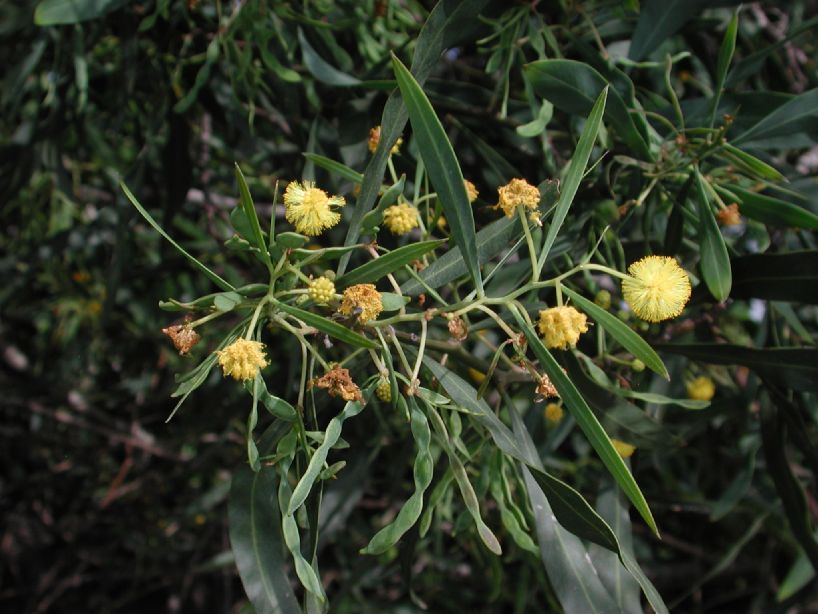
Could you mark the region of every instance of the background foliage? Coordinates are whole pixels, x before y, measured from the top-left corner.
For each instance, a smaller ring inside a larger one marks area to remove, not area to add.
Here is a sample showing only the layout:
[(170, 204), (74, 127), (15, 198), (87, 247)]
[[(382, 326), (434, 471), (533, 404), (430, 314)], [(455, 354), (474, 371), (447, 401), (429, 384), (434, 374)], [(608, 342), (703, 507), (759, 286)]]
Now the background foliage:
[[(480, 228), (496, 219), (494, 190), (514, 176), (536, 183), (565, 176), (601, 85), (610, 82), (599, 141), (552, 252), (570, 257), (587, 252), (611, 223), (600, 249), (620, 268), (649, 250), (679, 255), (701, 279), (686, 317), (661, 327), (632, 323), (662, 354), (672, 380), (608, 363), (609, 377), (637, 392), (685, 398), (684, 382), (705, 373), (717, 382), (717, 395), (704, 411), (613, 395), (588, 366), (564, 357), (563, 366), (612, 434), (637, 444), (631, 467), (656, 517), (662, 541), (633, 513), (633, 551), (669, 607), (685, 611), (782, 611), (814, 604), (815, 517), (818, 290), (816, 148), (818, 132), (814, 1), (746, 5), (732, 26), (735, 2), (474, 3), (474, 11), (448, 26), (440, 42), (418, 37), (433, 7), (423, 2), (352, 2), (44, 0), (0, 4), (0, 57), (5, 68), (0, 99), (0, 193), (3, 197), (0, 308), (3, 399), (1, 605), (10, 611), (242, 610), (248, 606), (230, 546), (229, 525), (254, 505), (270, 506), (247, 485), (256, 479), (244, 465), (247, 395), (213, 372), (170, 424), (174, 375), (196, 364), (176, 355), (160, 331), (175, 317), (156, 308), (168, 296), (191, 299), (215, 288), (144, 223), (117, 185), (122, 179), (177, 240), (228, 279), (254, 281), (252, 259), (218, 246), (234, 235), (229, 216), (239, 200), (232, 163), (239, 161), (263, 218), (271, 216), (274, 182), (314, 178), (349, 195), (352, 183), (300, 154), (322, 155), (363, 173), (370, 158), (365, 142), (395, 85), (390, 51), (412, 68), (447, 130), (463, 172), (482, 192), (474, 214)], [(575, 581), (518, 536), (501, 533), (505, 554), (498, 559), (482, 546), (456, 497), (442, 498), (433, 530), (423, 539), (410, 532), (401, 546), (374, 557), (357, 553), (411, 494), (414, 445), (401, 415), (350, 419), (342, 435), (351, 448), (332, 453), (347, 466), (324, 488), (320, 543), (322, 579), (334, 610), (467, 609), (486, 611), (571, 610), (564, 588)], [(549, 469), (581, 491), (612, 524), (628, 523), (603, 467), (571, 421), (549, 430), (528, 386), (510, 390)], [(298, 373), (296, 347), (280, 347), (266, 375), (290, 399)], [(743, 225), (720, 228), (704, 212), (717, 198), (740, 201)], [(419, 146), (408, 127), (396, 171), (413, 176)], [(471, 475), (481, 499), (488, 496), (496, 463)], [(640, 592), (623, 579), (621, 609), (636, 610)], [(590, 547), (597, 570), (614, 569), (607, 551)], [(485, 514), (492, 528), (508, 526), (493, 507)], [(692, 159), (701, 165), (701, 176), (684, 173)], [(345, 240), (340, 226), (329, 235), (336, 246)], [(586, 279), (580, 288), (595, 293), (598, 281)], [(324, 428), (339, 407), (320, 417)]]

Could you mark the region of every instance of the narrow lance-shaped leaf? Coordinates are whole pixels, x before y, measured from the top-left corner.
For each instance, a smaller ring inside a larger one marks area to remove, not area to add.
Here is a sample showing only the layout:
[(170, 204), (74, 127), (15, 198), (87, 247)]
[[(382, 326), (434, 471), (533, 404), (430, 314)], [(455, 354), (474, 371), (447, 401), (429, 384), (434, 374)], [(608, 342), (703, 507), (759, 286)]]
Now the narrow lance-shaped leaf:
[(361, 283), (376, 281), (410, 263), (443, 244), (446, 240), (432, 240), (417, 243), (413, 243), (403, 246), (370, 261), (347, 273), (336, 280), (336, 287), (341, 288)]
[[(621, 562), (631, 575), (638, 582), (650, 604), (658, 614), (667, 614), (667, 608), (658, 592), (644, 573), (628, 547), (621, 547), (616, 535), (603, 518), (576, 492), (576, 496), (588, 507), (579, 507), (573, 515), (561, 513), (559, 507), (563, 506), (565, 502), (559, 495), (571, 488), (567, 486), (554, 489), (551, 480), (557, 479), (545, 480), (544, 476), (551, 477), (542, 470), (542, 465), (538, 458), (540, 469), (533, 472), (532, 476), (536, 484), (532, 484), (523, 468), (527, 488), (533, 508), (537, 506), (537, 485), (546, 496), (550, 509), (543, 507), (543, 515), (536, 519), (538, 524), (538, 537), (547, 539), (549, 535), (541, 536), (540, 530), (550, 531), (566, 548), (566, 561), (571, 560), (571, 543), (560, 540), (560, 526), (581, 537), (586, 537), (566, 523), (566, 519), (572, 521), (580, 515), (597, 518), (595, 522), (607, 532), (612, 545), (607, 545), (591, 539), (595, 544), (600, 545), (617, 554)], [(528, 450), (532, 454), (536, 454), (536, 448), (519, 414), (512, 407), (510, 411), (514, 434), (521, 448)], [(574, 559), (579, 569), (585, 567), (585, 562)], [(554, 522), (550, 514), (552, 510), (558, 521)], [(574, 585), (581, 586), (583, 582), (579, 581)], [(548, 526), (552, 521), (555, 528)]]
[(799, 228), (814, 230), (818, 230), (818, 215), (805, 208), (783, 200), (743, 189), (737, 186), (731, 185), (725, 187), (714, 186), (715, 190), (724, 197), (736, 200), (740, 203), (739, 209), (742, 215), (747, 217), (772, 226)]
[(341, 413), (330, 421), (324, 434), (324, 438), (320, 446), (314, 451), (307, 468), (293, 490), (287, 509), (285, 513), (291, 515), (303, 504), (322, 470), (330, 449), (335, 445), (340, 437), (343, 425), (346, 420), (359, 414), (363, 409), (372, 389), (371, 385), (364, 393), (364, 401), (348, 401)]
[(410, 411), (410, 424), (417, 451), (413, 469), (414, 485), (415, 489), (413, 493), (403, 506), (394, 521), (383, 528), (373, 537), (362, 553), (369, 554), (381, 554), (397, 543), (404, 534), (416, 523), (423, 509), (423, 497), (432, 480), (434, 467), (430, 447), (431, 434), (427, 418), (420, 409), (414, 397), (409, 397)]
[(280, 515), (276, 498), (276, 481), (274, 472), (270, 469), (254, 472), (245, 466), (234, 471), (231, 483), (228, 510), (229, 534), (231, 547), (244, 588), (257, 614), (285, 614), (299, 611), (299, 606), (291, 587), (282, 553), (283, 545), (279, 523)]
[(377, 343), (333, 321), (316, 314), (282, 303), (275, 302), (276, 306), (280, 309), (325, 333), (339, 340), (350, 344), (359, 347), (375, 349), (379, 347)]
[(407, 109), (420, 154), (432, 184), (440, 200), (455, 243), (460, 247), (468, 271), (479, 294), (482, 294), (482, 282), (477, 255), (473, 211), (468, 199), (461, 170), (453, 149), (444, 129), (425, 93), (406, 67), (393, 55), (392, 64), (404, 103)]
[[(287, 548), (291, 554), (297, 576), (305, 589), (321, 602), (326, 601), (326, 597), (317, 569), (307, 561), (302, 552), (300, 531), (294, 515), (283, 513), (281, 517), (282, 534)], [(292, 492), (289, 482), (289, 471), (294, 458), (295, 440), (295, 432), (291, 431), (289, 435), (284, 437), (279, 444), (277, 452), (282, 458), (277, 467), (279, 472), (279, 480), (278, 499), (279, 509), (284, 510), (288, 509)], [(287, 454), (283, 454), (282, 448), (285, 441)]]
[(705, 181), (697, 168), (696, 177), (697, 205), (699, 218), (701, 260), (700, 264), (703, 278), (712, 295), (719, 301), (724, 301), (729, 295), (732, 283), (732, 277), (730, 261), (726, 246), (708, 199), (703, 182)]
[(485, 523), (480, 515), (479, 504), (475, 491), (469, 480), (465, 467), (459, 458), (442, 419), (433, 405), (427, 403), (427, 409), (433, 425), (438, 433), (440, 441), (447, 455), (454, 477), (462, 496), (467, 509), (474, 520), (479, 536), (488, 549), (496, 555), (502, 554), (502, 549), (495, 535)]
[(272, 267), (270, 256), (260, 225), (256, 210), (247, 184), (244, 176), (238, 164), (235, 164), (235, 168), (237, 180), (239, 186), (241, 206), (249, 223), (253, 239), (261, 254), (263, 260), (268, 267)]
[(556, 387), (569, 410), (606, 467), (653, 532), (658, 535), (658, 528), (645, 498), (627, 467), (615, 449), (610, 439), (595, 416), (573, 384), (533, 330), (515, 309), (513, 314), (520, 328), (525, 334), (529, 346), (540, 361), (540, 365)]
[(478, 399), (476, 390), (467, 382), (428, 356), (424, 356), (423, 361), (454, 402), (471, 411), (474, 417), (490, 434), (496, 446), (506, 454), (534, 469), (534, 477), (547, 496), (557, 518), (565, 528), (578, 536), (598, 544), (615, 552), (620, 552), (614, 535), (610, 528), (577, 491), (545, 471), (536, 449), (533, 445), (525, 445), (500, 420), (483, 399)]
[(716, 79), (713, 98), (711, 104), (711, 108), (709, 125), (712, 127), (714, 123), (716, 114), (727, 74), (735, 50), (738, 25), (738, 10), (736, 10), (726, 30), (719, 53), (717, 67)]
[(139, 202), (124, 183), (120, 183), (120, 186), (126, 196), (131, 203), (154, 229), (185, 257), (206, 276), (218, 286), (226, 291), (233, 291), (237, 289), (185, 250), (168, 235)]
[(557, 521), (548, 499), (528, 468), (523, 466), (522, 471), (533, 514), (542, 561), (557, 597), (565, 612), (619, 612), (616, 602), (602, 584), (585, 547), (579, 538), (564, 529)]
[(562, 291), (574, 301), (581, 309), (589, 315), (609, 333), (616, 340), (649, 368), (664, 378), (669, 379), (667, 369), (659, 356), (640, 336), (618, 318), (577, 293), (563, 286)]
[[(560, 110), (573, 115), (584, 115), (590, 113), (596, 100), (608, 84), (608, 80), (591, 66), (580, 61), (559, 59), (533, 61), (523, 67), (526, 78), (537, 93)], [(634, 155), (645, 160), (652, 160), (654, 157), (644, 135), (637, 126), (635, 119), (639, 116), (632, 116), (624, 99), (614, 87), (609, 92), (606, 104), (605, 117)], [(627, 80), (627, 76), (620, 74), (622, 80)]]
[(538, 271), (541, 272), (547, 257), (554, 243), (576, 194), (583, 176), (601, 125), (608, 93), (608, 87), (605, 87), (597, 99), (588, 118), (569, 166), (557, 205), (546, 236), (545, 242), (538, 259)]
[(303, 153), (304, 157), (311, 161), (316, 165), (332, 173), (334, 173), (357, 184), (362, 184), (364, 175), (341, 163), (321, 155), (313, 153)]
[[(438, 65), (441, 54), (448, 48), (454, 47), (469, 34), (478, 23), (478, 16), (489, 0), (465, 0), (455, 3), (439, 2), (432, 10), (418, 36), (411, 68), (416, 81), (422, 85)], [(393, 91), (385, 104), (381, 120), (381, 140), (366, 169), (360, 195), (353, 210), (344, 244), (348, 246), (357, 242), (361, 232), (363, 218), (371, 209), (379, 192), (391, 149), (403, 129), (409, 117), (398, 93)], [(346, 255), (339, 262), (337, 273), (339, 277), (345, 270), (350, 256)]]

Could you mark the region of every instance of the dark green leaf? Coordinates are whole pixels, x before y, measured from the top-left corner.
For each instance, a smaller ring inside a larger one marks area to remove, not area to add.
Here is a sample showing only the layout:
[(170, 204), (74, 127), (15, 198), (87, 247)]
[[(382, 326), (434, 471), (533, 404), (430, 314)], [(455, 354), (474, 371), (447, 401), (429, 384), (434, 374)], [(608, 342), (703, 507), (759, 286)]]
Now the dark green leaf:
[(409, 397), (410, 411), (410, 426), (417, 450), (413, 468), (414, 486), (414, 492), (402, 507), (396, 518), (376, 534), (362, 552), (368, 554), (381, 554), (397, 543), (400, 539), (417, 521), (423, 509), (423, 495), (430, 484), (433, 476), (434, 462), (429, 448), (431, 436), (428, 421), (413, 397)]
[(738, 9), (733, 15), (725, 32), (718, 56), (717, 68), (713, 99), (711, 104), (710, 127), (713, 126), (718, 108), (728, 69), (732, 60), (735, 49), (738, 26)]
[(535, 447), (525, 439), (519, 438), (508, 429), (482, 399), (477, 399), (477, 391), (463, 379), (426, 355), (422, 360), (454, 402), (470, 411), (476, 421), (486, 428), (498, 448), (508, 455), (534, 469), (534, 477), (548, 498), (557, 518), (566, 529), (583, 538), (618, 552), (618, 547), (615, 537), (610, 529), (581, 495), (567, 484), (545, 472), (541, 461)]
[(635, 332), (627, 325), (618, 318), (577, 293), (567, 288), (563, 288), (563, 292), (573, 300), (581, 310), (585, 312), (607, 331), (616, 340), (649, 368), (664, 378), (669, 379), (668, 371), (661, 359), (651, 347)]
[(341, 341), (357, 347), (369, 348), (375, 349), (379, 347), (377, 343), (333, 321), (316, 314), (282, 303), (276, 302), (276, 307), (329, 335)]
[(411, 243), (396, 249), (368, 262), (338, 278), (335, 283), (338, 289), (365, 282), (374, 282), (410, 263), (443, 244), (446, 240), (432, 240), (416, 243)]
[(818, 128), (818, 114), (815, 110), (818, 106), (818, 88), (803, 93), (793, 98), (776, 109), (757, 123), (732, 140), (732, 144), (746, 147), (765, 148), (765, 143), (769, 139), (789, 136), (802, 133), (814, 133)]
[(599, 132), (609, 90), (607, 85), (599, 95), (587, 119), (578, 143), (568, 167), (565, 177), (565, 181), (549, 226), (545, 241), (538, 260), (538, 271), (541, 271), (571, 206), (585, 172), (591, 153)]
[[(524, 65), (524, 74), (536, 92), (564, 112), (574, 114), (589, 115), (608, 83), (604, 77), (591, 66), (578, 61), (558, 59), (560, 60), (540, 60)], [(637, 128), (624, 101), (616, 89), (610, 89), (604, 115), (608, 121), (634, 153), (642, 159), (651, 160), (652, 156), (648, 144)]]
[(818, 570), (818, 542), (813, 535), (813, 530), (810, 525), (810, 516), (802, 486), (792, 472), (786, 453), (786, 427), (778, 409), (762, 404), (761, 417), (761, 428), (763, 448), (766, 466), (780, 498), (793, 535), (806, 554), (814, 568)]
[[(462, 40), (466, 40), (479, 25), (478, 16), (489, 0), (439, 1), (432, 10), (417, 39), (411, 70), (417, 83), (422, 86), (432, 72), (438, 65), (440, 57), (446, 49), (454, 47)], [(381, 122), (381, 140), (366, 169), (364, 181), (350, 221), (344, 245), (348, 246), (357, 242), (361, 231), (363, 218), (372, 208), (379, 192), (391, 149), (401, 134), (409, 116), (398, 92), (393, 92), (385, 104)], [(346, 255), (339, 264), (337, 274), (342, 275), (349, 259)]]
[(613, 446), (612, 442), (595, 416), (568, 376), (564, 372), (533, 330), (515, 309), (513, 314), (520, 328), (527, 338), (529, 347), (538, 359), (541, 367), (554, 384), (565, 404), (590, 443), (599, 456), (603, 463), (654, 533), (658, 534), (658, 530), (650, 509), (642, 493), (624, 462)]
[(640, 4), (640, 15), (631, 42), (628, 54), (630, 60), (639, 61), (646, 57), (660, 45), (681, 29), (689, 20), (699, 15), (703, 7), (706, 3), (702, 0), (642, 0)]
[(304, 157), (318, 166), (328, 171), (353, 182), (360, 185), (363, 181), (364, 176), (356, 171), (341, 163), (321, 155), (313, 153), (303, 153)]
[(258, 614), (286, 614), (299, 611), (300, 607), (293, 593), (286, 571), (280, 525), (280, 514), (277, 502), (275, 473), (267, 468), (255, 473), (247, 467), (241, 467), (234, 472), (231, 484), (228, 512), (230, 544), (245, 591)]
[(392, 63), (404, 103), (407, 109), (420, 154), (431, 182), (440, 200), (455, 243), (460, 248), (465, 264), (479, 295), (482, 294), (482, 280), (478, 262), (473, 211), (468, 199), (460, 166), (445, 131), (425, 93), (407, 68), (393, 54)]
[(299, 42), (302, 52), (302, 60), (306, 68), (317, 80), (330, 85), (340, 87), (356, 86), (361, 84), (360, 80), (339, 70), (324, 60), (309, 43), (303, 33), (300, 27), (297, 33)]
[(730, 261), (725, 243), (711, 207), (703, 184), (704, 180), (700, 173), (696, 170), (697, 209), (699, 216), (700, 246), (701, 256), (700, 265), (703, 278), (707, 287), (713, 296), (719, 301), (723, 301), (729, 296), (732, 282), (732, 277)]
[(236, 176), (239, 187), (241, 206), (250, 227), (251, 237), (246, 237), (255, 243), (261, 255), (264, 262), (270, 267), (273, 267), (267, 247), (267, 242), (262, 231), (250, 192), (243, 174), (238, 164), (236, 162), (235, 167)]
[(285, 513), (292, 516), (304, 502), (309, 494), (324, 467), (325, 462), (330, 449), (335, 445), (340, 437), (343, 425), (346, 420), (359, 414), (363, 409), (374, 387), (370, 386), (367, 390), (363, 391), (364, 401), (349, 401), (338, 415), (331, 419), (326, 429), (322, 443), (313, 453), (306, 469), (294, 488), (290, 498), (288, 508)]
[(582, 368), (579, 362), (572, 352), (558, 352), (556, 357), (566, 370), (568, 376), (591, 408), (601, 423), (618, 438), (637, 447), (646, 449), (670, 446), (673, 442), (672, 436), (653, 418), (647, 415), (646, 412), (619, 396), (612, 390), (603, 386), (588, 375)]
[(732, 293), (735, 298), (756, 298), (779, 301), (791, 301), (818, 304), (818, 251), (812, 250), (777, 254), (757, 254), (735, 258), (732, 262), (734, 280)]
[(724, 153), (724, 157), (736, 166), (740, 168), (752, 176), (759, 178), (777, 182), (786, 180), (784, 176), (776, 169), (752, 155), (728, 143), (723, 144)]
[(731, 365), (742, 365), (754, 370), (761, 376), (781, 386), (801, 391), (818, 391), (818, 348), (780, 348), (758, 349), (728, 344), (703, 344), (661, 344), (654, 347), (659, 351), (679, 354), (696, 361), (708, 364)]
[(611, 595), (602, 584), (585, 547), (577, 536), (564, 529), (557, 520), (549, 500), (543, 489), (527, 467), (523, 466), (522, 471), (533, 514), (542, 561), (560, 604), (565, 612), (616, 612), (620, 610)]
[(783, 200), (743, 189), (733, 185), (729, 185), (724, 188), (716, 187), (716, 189), (721, 195), (731, 199), (736, 196), (740, 204), (739, 210), (742, 215), (766, 224), (783, 227), (802, 228), (812, 230), (818, 230), (818, 216), (807, 209)]

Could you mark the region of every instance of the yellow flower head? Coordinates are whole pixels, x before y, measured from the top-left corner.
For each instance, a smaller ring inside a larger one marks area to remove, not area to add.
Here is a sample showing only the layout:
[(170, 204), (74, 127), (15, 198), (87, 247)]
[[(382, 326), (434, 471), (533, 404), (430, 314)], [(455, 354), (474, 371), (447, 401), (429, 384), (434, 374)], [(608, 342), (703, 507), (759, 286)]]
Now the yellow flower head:
[(381, 401), (386, 402), (391, 401), (391, 385), (388, 379), (381, 379), (378, 384), (375, 391), (377, 396)]
[[(371, 153), (375, 152), (379, 143), (381, 135), (381, 126), (379, 125), (370, 129), (368, 143), (368, 148)], [(393, 155), (398, 154), (403, 141), (402, 137), (398, 137), (390, 152)]]
[(617, 452), (623, 459), (628, 458), (633, 454), (636, 449), (634, 445), (626, 443), (620, 440), (611, 438), (611, 441), (614, 447)]
[(628, 271), (631, 277), (622, 281), (622, 290), (624, 298), (638, 317), (650, 322), (657, 322), (676, 317), (681, 313), (691, 294), (691, 285), (687, 274), (672, 257), (651, 255), (644, 258), (630, 265)]
[(543, 336), (546, 347), (558, 349), (574, 348), (581, 334), (588, 331), (587, 316), (572, 307), (562, 306), (540, 311), (539, 324), (539, 332)]
[(313, 182), (307, 181), (301, 182), (293, 181), (288, 184), (284, 194), (285, 213), (286, 220), (294, 225), (299, 233), (309, 236), (316, 236), (337, 224), (341, 218), (340, 214), (331, 208), (345, 206), (345, 199), (340, 196), (328, 196), (326, 192), (316, 187)]
[(338, 310), (341, 314), (349, 316), (357, 312), (359, 321), (364, 323), (376, 318), (380, 314), (383, 309), (380, 292), (378, 292), (373, 284), (358, 284), (349, 287), (344, 291), (342, 301)]
[(225, 376), (230, 376), (237, 380), (249, 380), (254, 379), (259, 369), (266, 367), (268, 363), (263, 350), (264, 345), (260, 342), (239, 338), (224, 349), (216, 352), (218, 356), (218, 360)]
[(564, 411), (562, 407), (558, 404), (554, 403), (548, 403), (544, 410), (544, 415), (546, 420), (549, 424), (554, 425), (558, 424), (562, 419), (564, 415)]
[(310, 280), (308, 287), (308, 296), (318, 305), (326, 305), (333, 297), (335, 293), (335, 286), (333, 281), (323, 276)]
[(469, 203), (473, 203), (477, 198), (479, 194), (478, 190), (472, 182), (464, 179), (464, 184), (468, 198)]
[(701, 376), (696, 378), (687, 385), (687, 394), (689, 399), (703, 401), (710, 401), (713, 397), (715, 393), (715, 384), (711, 378), (705, 376)]
[(523, 179), (512, 179), (507, 185), (503, 186), (498, 189), (499, 197), (498, 207), (502, 209), (507, 217), (512, 218), (516, 208), (522, 206), (530, 210), (535, 211), (538, 209), (540, 200), (540, 191)]
[(404, 203), (396, 205), (384, 209), (384, 222), (387, 228), (395, 235), (402, 235), (419, 226), (418, 217), (418, 211), (414, 206)]

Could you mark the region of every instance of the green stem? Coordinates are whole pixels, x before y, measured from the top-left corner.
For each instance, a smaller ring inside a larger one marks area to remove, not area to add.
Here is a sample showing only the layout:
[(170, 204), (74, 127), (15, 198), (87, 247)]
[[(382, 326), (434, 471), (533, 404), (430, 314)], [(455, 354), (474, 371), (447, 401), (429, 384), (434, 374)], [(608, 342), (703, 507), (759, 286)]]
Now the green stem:
[(524, 207), (520, 206), (516, 208), (524, 231), (526, 242), (528, 247), (531, 266), (532, 268), (532, 275), (531, 279), (532, 283), (538, 281), (539, 277), (539, 273), (538, 260), (534, 243), (529, 226), (529, 222), (525, 214)]
[(225, 311), (216, 311), (197, 320), (190, 322), (188, 326), (191, 328), (195, 328), (207, 322), (217, 318), (229, 312)]

